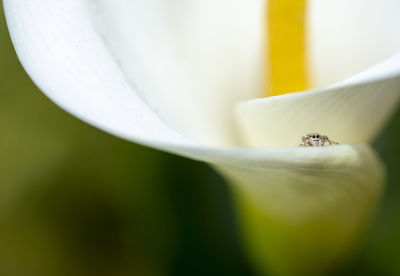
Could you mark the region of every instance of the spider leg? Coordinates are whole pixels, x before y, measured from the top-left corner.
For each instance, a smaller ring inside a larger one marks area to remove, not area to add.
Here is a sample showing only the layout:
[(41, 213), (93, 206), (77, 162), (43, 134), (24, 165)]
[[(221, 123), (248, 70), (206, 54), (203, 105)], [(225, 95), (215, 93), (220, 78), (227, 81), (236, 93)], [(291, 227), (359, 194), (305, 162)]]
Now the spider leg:
[(306, 146), (306, 139), (303, 135), (302, 140), (302, 144), (301, 142), (300, 146)]
[(321, 138), (322, 144), (322, 146), (326, 146), (324, 145), (328, 142), (329, 144), (329, 138), (327, 136), (323, 135)]

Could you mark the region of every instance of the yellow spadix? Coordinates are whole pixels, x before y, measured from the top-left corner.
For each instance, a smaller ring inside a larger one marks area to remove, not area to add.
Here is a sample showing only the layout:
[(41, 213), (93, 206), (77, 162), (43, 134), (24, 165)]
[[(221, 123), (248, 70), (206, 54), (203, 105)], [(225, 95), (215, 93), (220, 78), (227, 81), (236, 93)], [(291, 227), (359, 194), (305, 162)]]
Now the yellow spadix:
[(266, 24), (267, 38), (265, 60), (265, 97), (301, 91), (307, 89), (308, 85), (306, 39), (306, 24), (307, 0), (270, 0), (267, 5)]

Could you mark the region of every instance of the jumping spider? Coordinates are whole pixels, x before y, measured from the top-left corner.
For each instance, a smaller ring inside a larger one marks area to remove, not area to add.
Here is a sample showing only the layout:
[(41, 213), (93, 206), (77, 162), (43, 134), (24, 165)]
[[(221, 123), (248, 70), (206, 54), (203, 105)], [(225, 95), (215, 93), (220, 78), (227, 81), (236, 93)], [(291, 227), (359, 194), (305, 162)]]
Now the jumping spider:
[(304, 136), (302, 138), (302, 142), (299, 146), (317, 147), (329, 145), (337, 144), (339, 143), (330, 140), (327, 136), (318, 134), (319, 133), (311, 133)]

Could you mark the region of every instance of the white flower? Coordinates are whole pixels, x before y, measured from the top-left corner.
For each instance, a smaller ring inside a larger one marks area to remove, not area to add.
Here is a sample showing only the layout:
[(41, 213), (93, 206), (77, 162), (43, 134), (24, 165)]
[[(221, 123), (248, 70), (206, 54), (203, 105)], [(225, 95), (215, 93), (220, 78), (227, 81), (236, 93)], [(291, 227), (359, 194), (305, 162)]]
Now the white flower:
[[(264, 1), (228, 0), (3, 0), (4, 7), (11, 36), (21, 63), (36, 84), (47, 96), (64, 109), (81, 119), (112, 134), (134, 142), (190, 158), (211, 163), (229, 179), (237, 193), (248, 244), (258, 264), (283, 275), (290, 274), (309, 275), (326, 269), (346, 253), (366, 222), (378, 199), (383, 185), (384, 169), (368, 143), (373, 141), (396, 106), (400, 95), (400, 56), (399, 1), (348, 0), (324, 1), (310, 0), (310, 37), (312, 70), (317, 90), (262, 99), (260, 95), (260, 82)], [(343, 145), (321, 148), (296, 147), (307, 132), (321, 132)]]

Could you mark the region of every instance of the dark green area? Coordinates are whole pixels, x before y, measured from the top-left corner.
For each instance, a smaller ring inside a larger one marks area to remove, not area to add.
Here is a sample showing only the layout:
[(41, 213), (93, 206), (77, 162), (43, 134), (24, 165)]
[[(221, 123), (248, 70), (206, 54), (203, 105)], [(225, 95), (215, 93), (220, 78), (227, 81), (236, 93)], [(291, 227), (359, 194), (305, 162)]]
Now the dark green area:
[[(32, 83), (19, 64), (12, 48), (2, 14), (0, 9), (0, 238), (0, 275), (20, 276), (53, 275), (111, 275), (253, 275), (240, 245), (229, 191), (222, 179), (206, 165), (146, 148), (118, 139), (93, 128), (67, 114), (47, 99)], [(376, 221), (354, 261), (335, 275), (368, 275), (391, 276), (400, 275), (400, 141), (400, 113), (397, 114), (376, 146), (388, 167), (389, 175), (387, 192)]]

